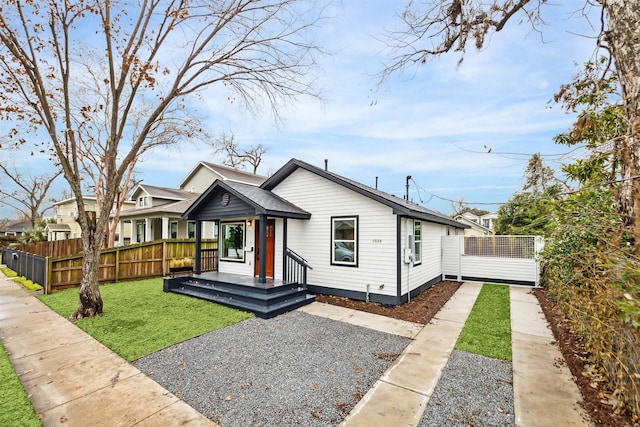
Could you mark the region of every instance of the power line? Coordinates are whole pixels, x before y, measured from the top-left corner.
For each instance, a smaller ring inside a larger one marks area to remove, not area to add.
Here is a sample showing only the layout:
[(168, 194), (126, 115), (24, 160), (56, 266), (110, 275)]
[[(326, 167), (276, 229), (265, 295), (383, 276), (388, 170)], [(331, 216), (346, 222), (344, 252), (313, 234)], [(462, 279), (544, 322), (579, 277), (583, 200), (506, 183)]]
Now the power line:
[[(637, 175), (629, 177), (606, 181), (575, 189), (556, 193), (553, 197), (545, 196), (536, 197), (526, 200), (529, 202), (545, 200), (549, 200), (561, 196), (566, 196), (578, 193), (585, 190), (597, 188), (602, 186), (625, 182), (640, 178), (640, 175)], [(462, 202), (467, 205), (504, 205), (510, 202), (473, 202), (451, 199), (439, 196), (418, 185), (416, 181), (413, 178), (411, 179), (418, 190), (418, 195), (421, 202), (423, 203), (419, 193), (420, 188), (425, 192), (430, 194), (430, 197), (427, 203), (434, 197), (441, 200), (453, 203), (458, 203)]]

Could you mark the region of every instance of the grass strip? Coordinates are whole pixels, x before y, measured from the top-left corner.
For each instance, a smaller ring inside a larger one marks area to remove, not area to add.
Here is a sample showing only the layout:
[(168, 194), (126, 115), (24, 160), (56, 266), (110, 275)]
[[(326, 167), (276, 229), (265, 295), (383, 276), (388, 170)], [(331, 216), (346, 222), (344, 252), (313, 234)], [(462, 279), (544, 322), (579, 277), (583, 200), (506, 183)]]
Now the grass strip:
[(17, 273), (9, 268), (7, 267), (2, 267), (0, 270), (5, 276), (9, 278), (18, 276), (17, 275)]
[(21, 426), (26, 427), (42, 425), (16, 373), (2, 344), (0, 344), (0, 426)]
[(456, 344), (456, 349), (493, 358), (510, 361), (512, 360), (511, 333), (509, 287), (505, 285), (489, 284), (484, 284), (480, 292)]
[[(162, 291), (162, 279), (150, 279), (139, 281), (101, 285), (100, 290), (104, 305), (104, 315), (93, 318), (79, 320), (76, 325), (128, 361), (131, 361), (169, 346), (217, 329), (245, 320), (254, 315), (203, 300)], [(62, 316), (67, 317), (77, 309), (79, 288), (74, 288), (48, 295), (38, 296), (42, 301)]]

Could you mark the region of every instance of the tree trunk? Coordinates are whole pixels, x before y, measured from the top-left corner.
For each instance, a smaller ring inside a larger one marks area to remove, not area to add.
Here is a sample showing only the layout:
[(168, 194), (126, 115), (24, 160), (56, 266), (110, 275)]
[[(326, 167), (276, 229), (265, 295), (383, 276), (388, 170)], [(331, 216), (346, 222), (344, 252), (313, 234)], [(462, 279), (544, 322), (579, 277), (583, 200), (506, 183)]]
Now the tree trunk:
[(79, 303), (77, 311), (69, 317), (69, 320), (75, 321), (87, 317), (93, 317), (103, 312), (103, 302), (100, 294), (98, 278), (99, 278), (100, 252), (102, 240), (96, 232), (96, 212), (87, 212), (87, 226), (83, 228), (83, 248), (84, 252), (82, 268), (82, 276), (81, 285), (79, 293)]
[(640, 178), (638, 178), (640, 170), (640, 32), (640, 0), (600, 0), (605, 7), (608, 23), (606, 37), (616, 68), (620, 80), (628, 127), (628, 132), (622, 145), (622, 152), (620, 156), (623, 181), (620, 190), (620, 205), (633, 228), (635, 240), (636, 254), (640, 254)]

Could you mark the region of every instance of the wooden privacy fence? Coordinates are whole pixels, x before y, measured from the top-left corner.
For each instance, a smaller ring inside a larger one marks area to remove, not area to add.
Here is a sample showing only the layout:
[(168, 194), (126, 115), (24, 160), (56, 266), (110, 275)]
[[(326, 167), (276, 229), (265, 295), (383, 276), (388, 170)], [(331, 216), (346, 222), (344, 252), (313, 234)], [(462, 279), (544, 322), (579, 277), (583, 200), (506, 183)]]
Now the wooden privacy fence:
[(13, 245), (12, 249), (43, 257), (62, 257), (76, 254), (83, 251), (82, 238), (75, 238), (73, 239), (29, 243), (27, 244)]
[[(171, 259), (195, 258), (195, 239), (166, 239), (101, 250), (100, 258), (99, 283), (107, 283), (128, 280), (168, 276)], [(55, 258), (51, 257), (47, 258), (47, 279), (44, 287), (46, 293), (67, 288), (79, 286), (82, 278), (82, 271), (83, 253)], [(210, 271), (215, 269), (217, 265), (217, 239), (202, 239), (202, 262), (203, 271)]]

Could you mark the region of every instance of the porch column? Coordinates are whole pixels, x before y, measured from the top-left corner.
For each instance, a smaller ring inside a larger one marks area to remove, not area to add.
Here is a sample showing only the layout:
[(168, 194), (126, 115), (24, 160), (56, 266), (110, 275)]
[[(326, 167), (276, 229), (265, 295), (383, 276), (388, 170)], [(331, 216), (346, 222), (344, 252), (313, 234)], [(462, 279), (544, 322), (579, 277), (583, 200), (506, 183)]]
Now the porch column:
[(283, 281), (288, 279), (287, 263), (287, 252), (288, 248), (287, 235), (288, 237), (287, 228), (288, 225), (287, 220), (288, 218), (284, 217), (283, 220), (283, 225), (282, 229), (283, 235), (283, 264), (282, 277)]
[(150, 218), (145, 218), (145, 229), (144, 242), (150, 241), (150, 240), (152, 233), (151, 226), (152, 222)]
[(118, 230), (119, 238), (117, 244), (118, 246), (122, 246), (124, 243), (124, 221), (120, 220), (118, 222)]
[(259, 226), (260, 245), (259, 250), (260, 263), (259, 268), (259, 283), (266, 283), (266, 262), (267, 244), (266, 240), (267, 220), (267, 215), (260, 215)]
[(137, 220), (131, 220), (131, 244), (138, 243), (137, 238)]
[(202, 221), (198, 220), (195, 223), (195, 263), (194, 268), (195, 266), (194, 274), (201, 274), (201, 251), (202, 229)]
[(162, 217), (162, 239), (168, 239), (169, 237), (169, 218), (167, 217)]

